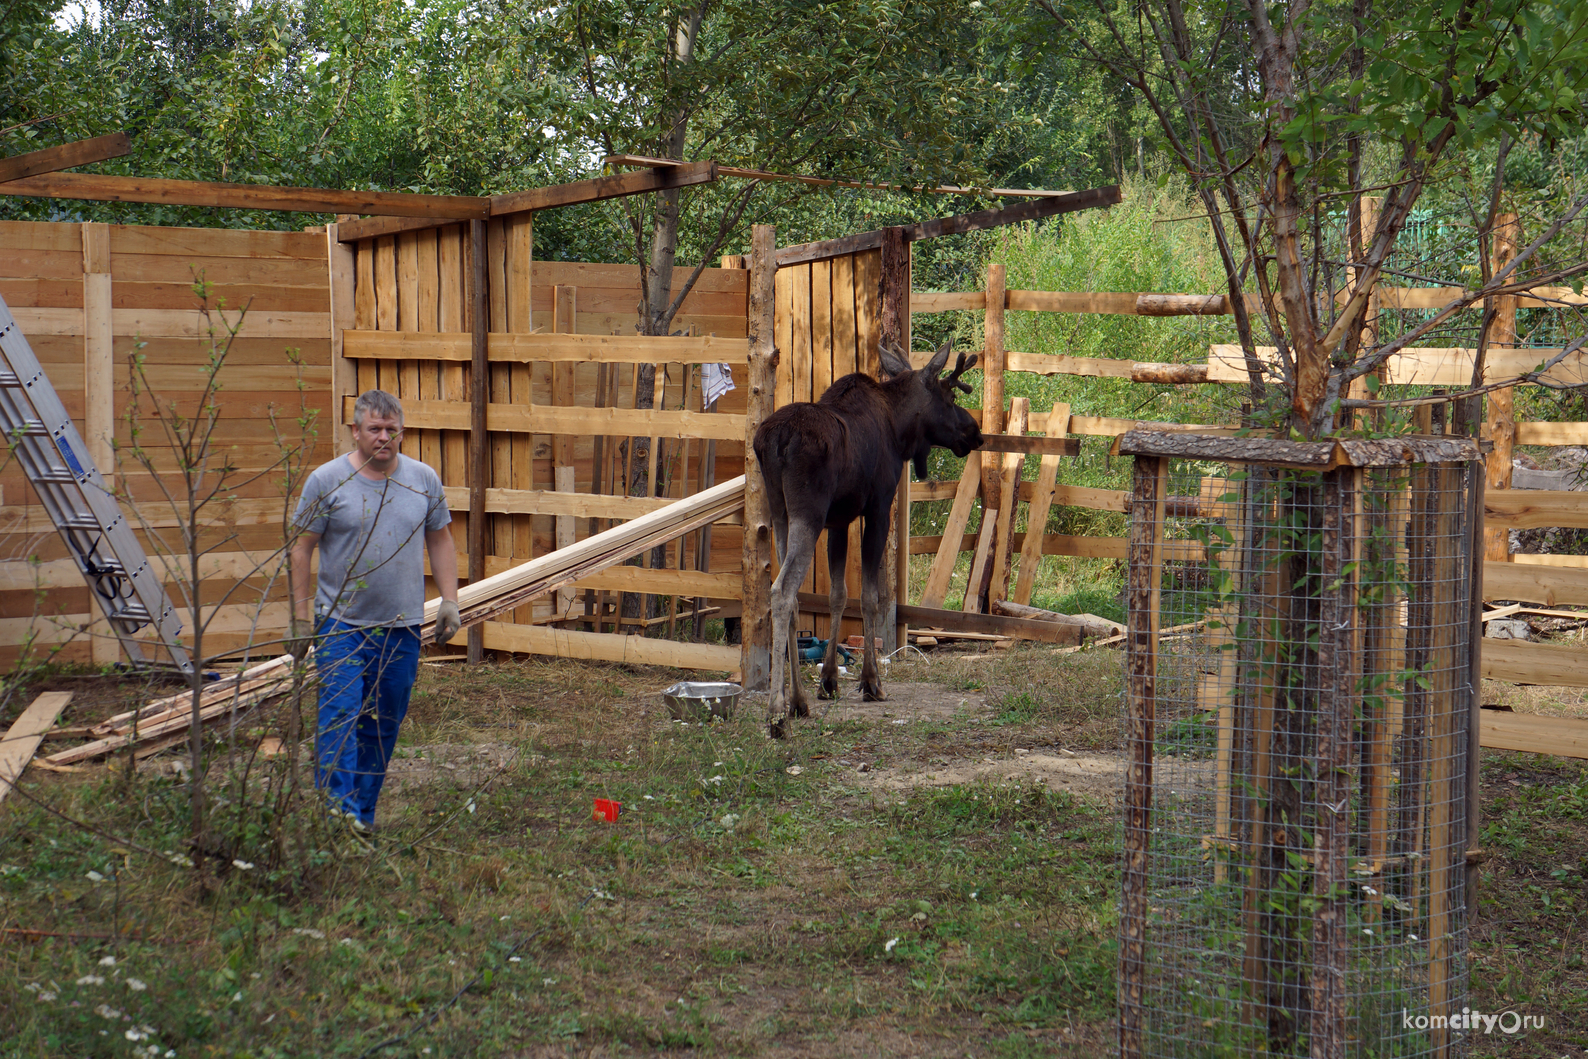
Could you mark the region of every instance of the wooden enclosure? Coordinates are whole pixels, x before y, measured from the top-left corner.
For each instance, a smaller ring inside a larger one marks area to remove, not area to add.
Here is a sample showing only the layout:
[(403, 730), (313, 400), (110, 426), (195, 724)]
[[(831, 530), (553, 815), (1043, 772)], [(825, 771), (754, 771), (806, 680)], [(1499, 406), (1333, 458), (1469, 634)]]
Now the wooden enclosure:
[[(252, 479), (279, 459), (283, 446), (303, 444), (295, 379), (301, 379), (309, 407), (324, 407), (331, 380), (331, 320), (324, 234), (133, 227), (101, 224), (0, 222), (0, 290), (102, 470), (134, 499), (149, 530), (139, 532), (152, 559), (181, 550), (180, 517), (162, 491), (174, 487), (175, 456), (160, 445), (148, 394), (141, 399), (142, 442), (151, 450), (159, 480), (110, 446), (132, 441), (130, 359), (140, 341), (148, 387), (186, 416), (196, 413), (212, 348), (211, 330), (246, 304), (248, 315), (227, 359), (216, 439), (236, 467), (232, 487), (207, 513), (203, 544), (224, 544), (205, 559), (204, 603), (222, 605), (210, 629), (207, 650), (230, 650), (278, 635), (286, 619), (285, 586), (270, 557), (281, 546), (283, 500), (279, 473)], [(92, 613), (87, 589), (18, 465), (8, 460), (0, 474), (0, 659), (9, 664), (30, 635), (39, 646), (65, 643), (63, 660), (109, 662), (118, 659), (121, 647)], [(308, 441), (310, 461), (330, 458), (332, 433), (325, 429)], [(220, 312), (206, 318), (192, 287), (199, 278), (209, 284), (209, 305)], [(280, 414), (282, 438), (275, 438), (268, 418), (273, 407)], [(172, 579), (168, 589), (180, 608), (185, 595)], [(301, 353), (301, 369), (288, 362), (288, 348)], [(78, 632), (84, 625), (98, 625), (91, 636)]]

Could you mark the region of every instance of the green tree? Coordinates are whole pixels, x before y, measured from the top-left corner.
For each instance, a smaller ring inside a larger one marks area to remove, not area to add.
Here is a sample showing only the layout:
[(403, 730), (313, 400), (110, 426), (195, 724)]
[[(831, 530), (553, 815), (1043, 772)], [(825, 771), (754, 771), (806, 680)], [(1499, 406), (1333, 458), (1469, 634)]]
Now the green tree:
[[(1487, 238), (1500, 205), (1506, 157), (1513, 144), (1572, 139), (1582, 124), (1588, 53), (1588, 8), (1568, 0), (1455, 0), (1391, 5), (1233, 0), (1189, 10), (1178, 0), (1126, 7), (1107, 0), (1036, 0), (1051, 46), (1074, 57), (1087, 56), (1131, 89), (1155, 118), (1158, 143), (1193, 180), (1208, 214), (1224, 270), (1256, 400), (1263, 402), (1265, 370), (1256, 353), (1260, 333), (1277, 347), (1283, 405), (1291, 428), (1309, 437), (1330, 433), (1353, 382), (1374, 374), (1389, 355), (1496, 295), (1559, 282), (1584, 270), (1581, 259), (1548, 261), (1540, 252), (1577, 220), (1587, 200), (1578, 194), (1541, 225), (1512, 267), (1481, 282), (1424, 321), (1385, 341), (1364, 341), (1364, 311), (1402, 232), (1426, 194), (1453, 194), (1474, 169), (1488, 168), (1490, 190), (1473, 223), (1481, 240)], [(1383, 194), (1376, 226), (1362, 230), (1360, 196)], [(1258, 293), (1254, 317), (1241, 294)]]

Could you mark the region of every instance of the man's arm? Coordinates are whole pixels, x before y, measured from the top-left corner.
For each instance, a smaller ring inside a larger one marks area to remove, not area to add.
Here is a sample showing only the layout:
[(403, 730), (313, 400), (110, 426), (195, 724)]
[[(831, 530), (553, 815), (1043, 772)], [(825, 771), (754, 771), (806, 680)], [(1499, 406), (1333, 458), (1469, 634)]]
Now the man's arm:
[(432, 575), (442, 599), (435, 623), (435, 643), (442, 644), (449, 642), (462, 626), (458, 606), (457, 561), (454, 543), (448, 525), (440, 529), (426, 532), (426, 545), (430, 561)]
[(311, 567), (313, 554), (322, 535), (304, 531), (300, 533), (290, 546), (291, 572), (290, 590), (292, 599), (294, 621), (309, 622), (312, 617), (312, 606), (316, 595)]
[(442, 599), (448, 602), (456, 603), (458, 599), (458, 580), (456, 551), (449, 525), (438, 530), (425, 532), (425, 540), (433, 579)]

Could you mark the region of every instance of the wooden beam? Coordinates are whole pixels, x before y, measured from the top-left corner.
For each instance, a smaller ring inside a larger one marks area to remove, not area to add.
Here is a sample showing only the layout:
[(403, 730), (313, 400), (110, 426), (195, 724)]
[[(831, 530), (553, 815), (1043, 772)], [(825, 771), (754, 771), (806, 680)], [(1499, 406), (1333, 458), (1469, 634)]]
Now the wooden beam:
[(1511, 528), (1559, 527), (1580, 528), (1588, 527), (1588, 493), (1565, 490), (1525, 490), (1491, 489), (1485, 495), (1483, 516), (1486, 534)]
[(490, 198), (490, 215), (494, 217), (512, 213), (559, 207), (709, 183), (718, 180), (719, 170), (717, 162), (709, 160), (683, 164), (672, 167), (609, 175), (582, 181), (495, 195)]
[[(466, 324), (470, 327), (471, 342), (470, 391), (470, 412), (468, 428), (469, 514), (467, 527), (469, 559), (467, 571), (471, 585), (485, 579), (486, 527), (486, 493), (489, 459), (487, 426), (488, 404), (488, 342), (490, 326), (487, 269), (487, 224), (482, 218), (470, 221), (468, 304)], [(467, 658), (472, 665), (483, 661), (483, 635), (478, 627), (470, 627), (467, 639)]]
[(1035, 220), (1090, 208), (1104, 208), (1123, 201), (1119, 186), (1108, 186), (1090, 190), (1046, 197), (1003, 209), (983, 211), (919, 223), (906, 227), (906, 237), (911, 241), (966, 233)]
[(489, 199), (473, 196), (426, 195), (394, 192), (339, 190), (89, 174), (54, 173), (7, 182), (0, 186), (0, 193), (44, 198), (128, 202), (312, 213), (369, 213), (393, 216), (448, 218), (454, 221), (488, 216)]
[[(913, 186), (779, 173), (762, 170), (725, 166), (718, 166), (720, 175), (770, 181), (794, 182), (817, 186), (830, 186), (889, 191), (905, 191), (983, 196), (1040, 198), (1063, 194), (1057, 191), (1041, 189), (981, 188), (950, 185), (928, 186)], [(675, 167), (689, 164), (678, 160), (630, 154), (608, 155), (603, 161), (604, 165), (617, 166)]]
[(783, 268), (879, 248), (882, 241), (882, 232), (877, 230), (831, 239), (779, 248), (776, 252), (776, 267)]
[(738, 665), (739, 648), (711, 644), (685, 643), (637, 636), (594, 633), (546, 627), (488, 622), (483, 625), (484, 645), (492, 650), (634, 664), (729, 672)]
[(937, 551), (928, 573), (922, 596), (922, 605), (938, 609), (944, 602), (960, 549), (957, 544), (963, 534), (979, 491), (981, 460), (980, 450), (973, 450), (967, 457), (961, 478), (956, 487), (953, 502), (942, 539), (942, 545)]
[(1588, 606), (1588, 570), (1534, 565), (1511, 562), (1485, 562), (1483, 577), (1483, 596), (1489, 600), (1515, 600), (1549, 606), (1564, 605)]
[(984, 434), (981, 449), (985, 452), (1017, 453), (1074, 457), (1080, 455), (1080, 439), (1063, 437), (1044, 437), (1002, 434)]
[[(489, 336), (489, 360), (494, 363), (517, 362), (623, 363), (748, 363), (744, 339), (712, 336), (638, 336), (550, 333), (494, 333)], [(390, 360), (428, 359), (465, 362), (471, 358), (471, 336), (466, 333), (428, 333), (350, 330), (344, 333), (344, 346), (348, 357)]]
[[(1071, 645), (1081, 643), (1083, 628), (1079, 624), (949, 610), (930, 607), (901, 604), (898, 609), (898, 617), (915, 629), (939, 629), (955, 632), (986, 634), (1038, 642)], [(799, 593), (799, 611), (823, 614), (830, 614), (830, 604), (827, 596), (814, 593)], [(845, 617), (856, 618), (861, 617), (861, 602), (851, 599), (845, 606)]]
[(119, 132), (98, 137), (76, 141), (46, 149), (0, 158), (0, 183), (41, 175), (126, 155), (131, 152), (130, 141), (125, 133)]
[(47, 692), (36, 697), (9, 728), (0, 743), (0, 801), (6, 797), (33, 757), (48, 730), (54, 726), (56, 719), (72, 698), (73, 692)]
[(1482, 674), (1484, 678), (1530, 685), (1576, 687), (1588, 687), (1588, 651), (1580, 647), (1484, 638), (1482, 649)]

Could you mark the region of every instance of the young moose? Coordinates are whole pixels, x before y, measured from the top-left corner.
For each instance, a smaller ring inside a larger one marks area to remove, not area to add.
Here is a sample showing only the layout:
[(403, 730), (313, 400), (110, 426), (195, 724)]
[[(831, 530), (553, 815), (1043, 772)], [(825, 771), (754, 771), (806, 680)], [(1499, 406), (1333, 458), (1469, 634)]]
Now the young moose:
[[(770, 414), (755, 434), (754, 449), (765, 481), (781, 569), (772, 591), (773, 642), (769, 723), (772, 737), (783, 738), (786, 718), (808, 716), (808, 705), (800, 682), (794, 625), (799, 587), (812, 563), (819, 533), (828, 529), (831, 632), (821, 674), (821, 698), (837, 698), (837, 641), (847, 597), (844, 575), (850, 522), (863, 518), (862, 542), (864, 658), (861, 683), (864, 701), (883, 700), (874, 643), (881, 627), (879, 580), (892, 507), (904, 461), (913, 460), (917, 478), (925, 479), (929, 449), (942, 445), (961, 458), (983, 443), (976, 421), (953, 401), (954, 389), (971, 390), (959, 377), (977, 362), (961, 353), (952, 373), (941, 377), (951, 346), (945, 342), (922, 370), (911, 370), (907, 356), (897, 348), (880, 350), (885, 382), (857, 372), (839, 379), (814, 403), (793, 403)], [(785, 697), (785, 662), (793, 689), (791, 701)]]

